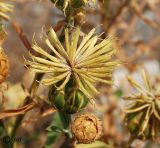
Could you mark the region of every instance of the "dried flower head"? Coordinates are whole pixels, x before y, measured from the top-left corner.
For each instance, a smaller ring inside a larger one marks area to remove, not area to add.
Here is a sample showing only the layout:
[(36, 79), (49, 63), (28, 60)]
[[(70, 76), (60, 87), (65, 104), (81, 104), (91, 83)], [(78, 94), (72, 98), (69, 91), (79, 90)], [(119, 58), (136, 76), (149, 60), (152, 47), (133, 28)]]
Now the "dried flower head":
[(145, 88), (144, 88), (140, 85), (133, 79), (130, 77), (128, 77), (130, 84), (139, 92), (126, 97), (124, 98), (128, 100), (129, 100), (133, 103), (131, 107), (131, 108), (126, 110), (126, 121), (127, 125), (129, 128), (130, 132), (138, 138), (145, 139), (149, 139), (151, 138), (155, 140), (155, 139), (160, 138), (159, 135), (160, 137), (160, 89), (156, 89), (150, 84), (149, 79), (145, 71), (142, 71), (143, 80), (145, 85)]
[(100, 137), (102, 133), (102, 126), (101, 122), (95, 115), (89, 114), (85, 114), (83, 115), (77, 116), (72, 123), (71, 126), (72, 133), (74, 137), (78, 142), (79, 143), (84, 143), (84, 144), (93, 142), (97, 139), (100, 138)]
[(10, 18), (8, 15), (8, 13), (12, 12), (14, 7), (12, 4), (9, 4), (10, 1), (16, 1), (14, 0), (0, 0), (0, 20), (3, 19), (9, 20)]
[(103, 40), (99, 40), (99, 37), (96, 35), (94, 35), (95, 31), (95, 28), (91, 30), (88, 34), (84, 36), (80, 43), (80, 33), (81, 33), (78, 27), (75, 32), (72, 33), (71, 42), (69, 36), (69, 32), (67, 28), (65, 30), (65, 47), (63, 47), (56, 34), (51, 27), (44, 38), (45, 43), (46, 43), (53, 54), (48, 53), (36, 43), (34, 39), (32, 46), (33, 50), (42, 55), (48, 59), (31, 55), (32, 61), (26, 61), (26, 63), (30, 68), (33, 72), (42, 73), (48, 74), (48, 77), (44, 78), (41, 82), (45, 85), (56, 85), (57, 90), (64, 90), (67, 83), (72, 79), (75, 83), (74, 87), (80, 90), (84, 93), (87, 98), (93, 98), (93, 95), (97, 93), (97, 90), (94, 85), (97, 82), (102, 82), (107, 84), (111, 84), (112, 82), (111, 78), (113, 69), (118, 65), (118, 61), (112, 61), (112, 58), (116, 51), (113, 47), (114, 38), (107, 38)]
[(0, 51), (0, 83), (1, 83), (5, 80), (6, 80), (9, 70), (9, 66), (8, 59), (6, 55), (2, 50), (1, 48)]
[(8, 58), (7, 57), (3, 50), (3, 48), (1, 47), (3, 43), (6, 38), (7, 35), (3, 28), (3, 26), (0, 26), (0, 83), (2, 83), (6, 78), (8, 74), (9, 68)]

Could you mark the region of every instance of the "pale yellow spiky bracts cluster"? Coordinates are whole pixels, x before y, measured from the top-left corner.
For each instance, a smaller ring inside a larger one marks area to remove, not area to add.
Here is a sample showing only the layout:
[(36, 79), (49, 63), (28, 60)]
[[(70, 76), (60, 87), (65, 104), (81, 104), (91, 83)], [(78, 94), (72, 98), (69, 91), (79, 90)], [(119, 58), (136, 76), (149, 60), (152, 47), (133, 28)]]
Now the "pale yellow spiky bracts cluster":
[(120, 62), (111, 60), (116, 51), (117, 50), (113, 48), (114, 38), (107, 38), (101, 41), (95, 33), (95, 28), (90, 31), (87, 35), (83, 36), (82, 42), (80, 36), (81, 32), (78, 27), (72, 35), (73, 36), (69, 36), (69, 32), (67, 28), (65, 30), (65, 48), (61, 43), (58, 38), (54, 30), (51, 27), (44, 38), (44, 41), (48, 46), (50, 50), (54, 55), (49, 54), (34, 41), (32, 45), (33, 50), (47, 58), (38, 57), (31, 54), (32, 61), (26, 61), (26, 63), (30, 68), (33, 72), (40, 73), (44, 73), (49, 76), (42, 80), (42, 83), (46, 85), (56, 85), (57, 90), (63, 90), (68, 82), (72, 79), (76, 84), (75, 88), (79, 89), (84, 93), (87, 98), (93, 98), (93, 95), (97, 93), (97, 89), (94, 87), (95, 83), (100, 82), (108, 84), (112, 84), (112, 72), (115, 67)]
[(126, 121), (129, 128), (131, 132), (131, 134), (135, 135), (137, 138), (148, 139), (152, 138), (154, 140), (160, 137), (160, 88), (158, 89), (153, 88), (149, 81), (149, 79), (145, 71), (142, 71), (142, 75), (145, 86), (145, 88), (144, 88), (136, 82), (133, 78), (129, 77), (128, 78), (130, 84), (139, 92), (126, 97), (124, 99), (131, 100), (133, 104), (132, 104), (131, 108), (126, 110), (127, 115), (126, 116)]
[(4, 19), (9, 20), (10, 18), (8, 15), (9, 12), (10, 14), (13, 10), (14, 6), (8, 2), (14, 1), (16, 0), (0, 0), (0, 20)]

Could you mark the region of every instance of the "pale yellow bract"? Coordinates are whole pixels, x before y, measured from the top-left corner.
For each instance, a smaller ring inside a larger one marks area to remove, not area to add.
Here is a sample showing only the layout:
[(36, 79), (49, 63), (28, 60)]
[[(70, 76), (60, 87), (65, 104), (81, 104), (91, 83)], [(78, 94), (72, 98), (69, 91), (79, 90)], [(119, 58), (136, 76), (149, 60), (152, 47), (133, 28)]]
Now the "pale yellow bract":
[[(95, 29), (94, 27), (87, 35), (83, 36), (82, 42), (80, 36), (81, 30), (78, 28), (74, 31), (70, 37), (69, 35), (69, 31), (66, 27), (65, 32), (65, 47), (63, 47), (56, 34), (54, 30), (51, 27), (44, 38), (44, 42), (46, 43), (53, 54), (52, 55), (48, 53), (37, 44), (34, 39), (32, 46), (33, 50), (42, 55), (48, 59), (31, 55), (32, 61), (27, 60), (26, 63), (30, 68), (33, 71), (37, 73), (44, 73), (49, 76), (42, 80), (42, 83), (46, 85), (51, 85), (55, 84), (58, 90), (63, 90), (70, 79), (74, 80), (76, 83), (76, 88), (80, 90), (89, 98), (93, 98), (93, 95), (97, 93), (97, 90), (94, 85), (97, 82), (102, 82), (108, 84), (112, 84), (112, 72), (115, 67), (120, 62), (116, 61), (112, 61), (112, 58), (116, 51), (113, 47), (113, 43), (115, 39), (110, 37), (103, 40), (99, 40), (99, 37), (95, 33)], [(56, 85), (60, 82), (59, 86)]]
[[(149, 81), (149, 77), (147, 75), (146, 71), (143, 70), (142, 73), (143, 81), (145, 85), (145, 88), (143, 87), (135, 81), (132, 77), (128, 76), (128, 80), (130, 83), (138, 92), (126, 97), (124, 97), (124, 99), (132, 101), (132, 103), (133, 103), (131, 107), (125, 111), (127, 114), (142, 113), (143, 113), (144, 117), (143, 122), (138, 124), (140, 125), (138, 126), (140, 129), (138, 132), (139, 135), (144, 135), (145, 132), (148, 127), (150, 127), (150, 125), (153, 120), (158, 121), (158, 125), (160, 122), (160, 89), (157, 89), (153, 87)], [(152, 131), (152, 133), (156, 133), (156, 130), (160, 130), (155, 128), (158, 128), (153, 126)], [(151, 135), (154, 137), (155, 135), (156, 134)]]
[(16, 0), (0, 0), (0, 19), (4, 19), (9, 20), (10, 18), (8, 15), (8, 13), (12, 12), (14, 7), (11, 3), (10, 5), (9, 2), (14, 1)]

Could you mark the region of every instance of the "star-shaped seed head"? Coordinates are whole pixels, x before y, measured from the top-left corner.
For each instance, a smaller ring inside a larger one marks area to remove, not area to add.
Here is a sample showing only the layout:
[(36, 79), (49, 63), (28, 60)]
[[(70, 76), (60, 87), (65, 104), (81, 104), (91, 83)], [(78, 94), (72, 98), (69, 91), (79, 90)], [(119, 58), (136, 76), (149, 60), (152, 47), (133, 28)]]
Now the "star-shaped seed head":
[(102, 40), (95, 33), (95, 28), (92, 29), (88, 34), (81, 37), (81, 32), (79, 28), (78, 28), (69, 35), (69, 31), (67, 27), (65, 30), (65, 46), (60, 42), (54, 30), (51, 27), (44, 37), (44, 41), (50, 50), (50, 54), (44, 49), (37, 44), (35, 40), (34, 40), (31, 48), (41, 56), (35, 56), (31, 54), (32, 61), (26, 59), (26, 63), (33, 72), (46, 74), (46, 77), (42, 80), (42, 84), (47, 85), (55, 85), (57, 91), (63, 91), (66, 85), (71, 81), (73, 81), (73, 85), (74, 89), (80, 90), (88, 98), (92, 99), (94, 95), (98, 92), (95, 86), (95, 83), (100, 82), (108, 84), (112, 84), (112, 72), (114, 68), (118, 65), (119, 61), (113, 59), (114, 54), (115, 56), (116, 50), (113, 45), (116, 38), (109, 37)]
[(143, 79), (145, 86), (145, 88), (143, 87), (134, 80), (133, 78), (129, 77), (128, 78), (128, 79), (130, 83), (138, 92), (126, 97), (123, 98), (131, 101), (131, 107), (125, 111), (126, 113), (126, 123), (132, 135), (136, 136), (137, 138), (146, 139), (151, 139), (155, 140), (159, 138), (160, 138), (160, 88), (153, 87), (149, 81), (149, 77), (148, 77), (146, 72), (143, 69), (142, 74)]

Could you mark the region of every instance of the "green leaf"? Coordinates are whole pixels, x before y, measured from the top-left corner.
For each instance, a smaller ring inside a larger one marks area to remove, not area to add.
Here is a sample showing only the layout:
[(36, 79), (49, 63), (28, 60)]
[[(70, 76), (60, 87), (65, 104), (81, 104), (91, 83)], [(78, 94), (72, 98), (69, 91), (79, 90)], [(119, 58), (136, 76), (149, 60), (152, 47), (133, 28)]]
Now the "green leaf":
[(60, 136), (60, 133), (56, 132), (48, 132), (47, 137), (46, 144), (45, 142), (44, 148), (53, 148), (53, 145)]
[(74, 148), (83, 148), (81, 147), (86, 148), (113, 148), (113, 146), (108, 145), (103, 142), (99, 141), (96, 141), (90, 144), (80, 144), (76, 145), (76, 147)]
[(67, 116), (67, 115), (64, 114), (60, 112), (56, 112), (53, 117), (53, 121), (52, 122), (47, 129), (48, 133), (47, 134), (47, 138), (46, 142), (44, 146), (46, 148), (52, 148), (53, 146), (53, 145), (60, 136), (62, 133), (66, 133), (68, 132), (69, 120)]
[(53, 126), (47, 128), (48, 133), (49, 132), (54, 132), (52, 131), (62, 133), (66, 133), (70, 132), (66, 129), (63, 129), (53, 125)]
[(64, 131), (60, 128), (56, 126), (52, 125), (53, 126), (49, 126), (47, 129), (48, 132), (53, 132), (51, 131), (60, 132)]

